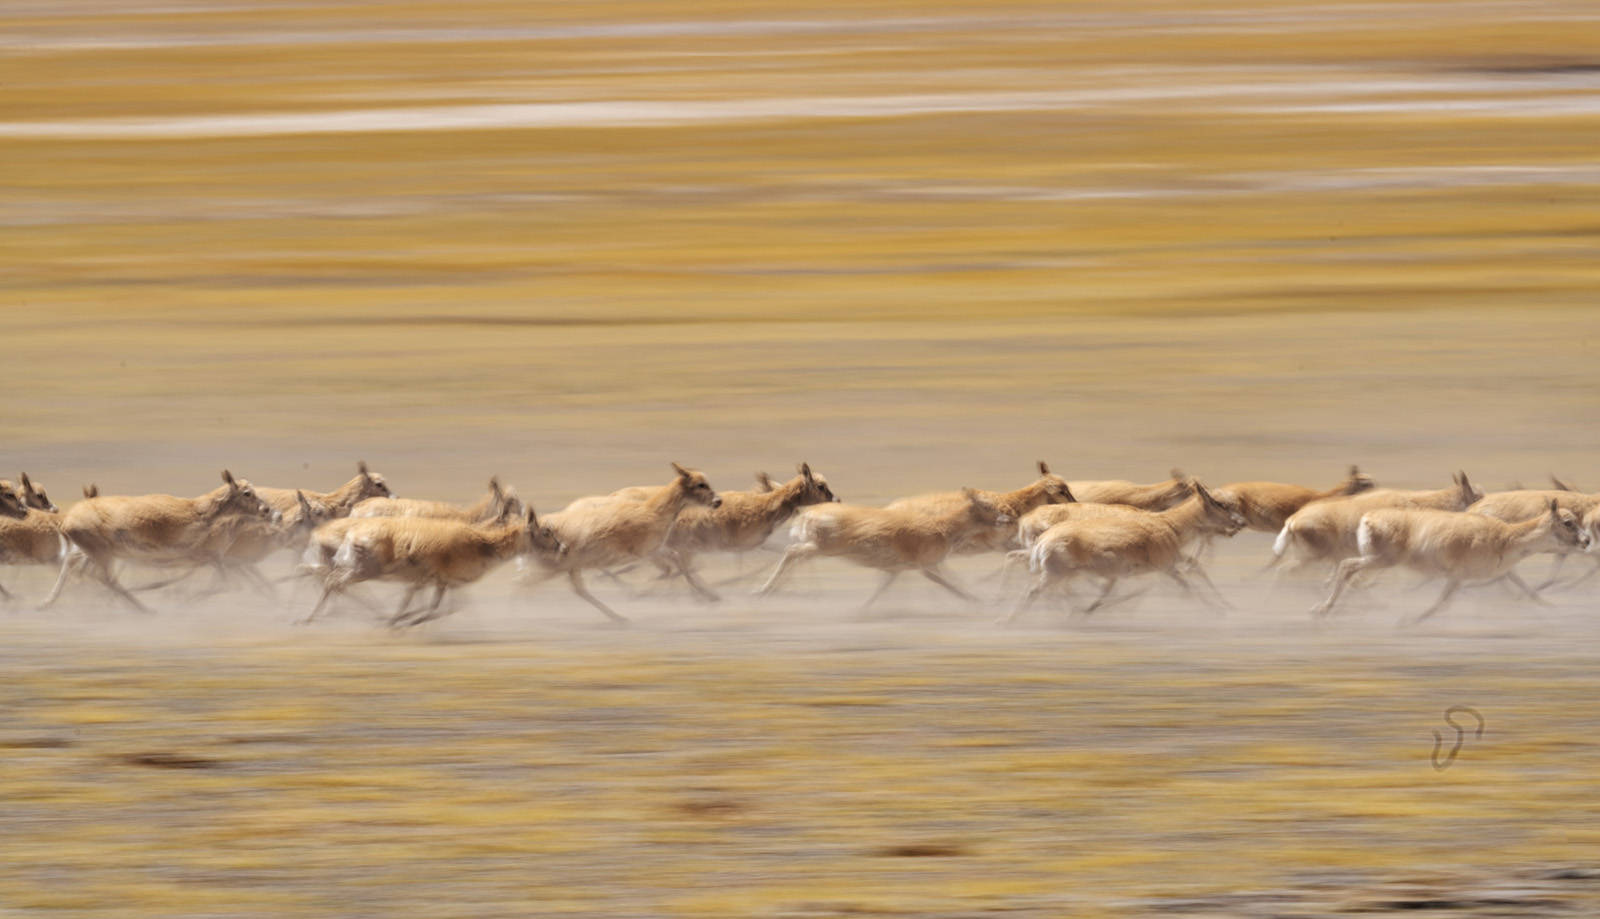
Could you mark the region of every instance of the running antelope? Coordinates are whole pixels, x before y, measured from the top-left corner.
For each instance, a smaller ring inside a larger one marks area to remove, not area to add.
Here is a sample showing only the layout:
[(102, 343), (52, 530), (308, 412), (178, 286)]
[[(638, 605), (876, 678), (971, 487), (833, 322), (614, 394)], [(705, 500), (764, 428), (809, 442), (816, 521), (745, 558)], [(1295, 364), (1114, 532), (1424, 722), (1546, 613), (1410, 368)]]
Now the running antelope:
[(1437, 490), (1410, 490), (1378, 489), (1343, 498), (1330, 498), (1310, 503), (1289, 517), (1276, 538), (1273, 549), (1274, 558), (1266, 567), (1273, 568), (1291, 554), (1300, 558), (1300, 569), (1320, 562), (1335, 563), (1359, 554), (1356, 532), (1363, 513), (1382, 508), (1410, 508), (1461, 511), (1482, 498), (1483, 494), (1471, 485), (1465, 472), (1457, 472), (1453, 477), (1453, 486)]
[(1106, 580), (1101, 593), (1083, 612), (1087, 615), (1101, 606), (1122, 578), (1148, 573), (1163, 573), (1189, 593), (1196, 593), (1181, 569), (1186, 544), (1206, 533), (1232, 535), (1247, 525), (1245, 518), (1217, 501), (1199, 482), (1192, 482), (1191, 497), (1166, 511), (1097, 511), (1059, 523), (1042, 533), (1033, 544), (1028, 562), (1036, 578), (1003, 622), (1010, 623), (1029, 608), (1042, 593), (1055, 586), (1064, 585), (1081, 574), (1093, 574)]
[(1403, 565), (1430, 576), (1444, 578), (1447, 585), (1438, 600), (1410, 623), (1422, 622), (1442, 609), (1462, 585), (1471, 582), (1487, 583), (1504, 577), (1537, 601), (1537, 593), (1517, 576), (1513, 567), (1529, 554), (1589, 547), (1590, 538), (1575, 515), (1552, 500), (1540, 516), (1512, 525), (1488, 516), (1419, 508), (1394, 508), (1371, 510), (1360, 518), (1357, 536), (1359, 556), (1340, 561), (1328, 598), (1311, 610), (1315, 616), (1327, 616), (1353, 577), (1363, 571)]
[(792, 541), (779, 565), (757, 594), (769, 595), (791, 569), (804, 560), (818, 556), (839, 557), (885, 573), (881, 584), (862, 606), (863, 611), (878, 599), (902, 572), (916, 569), (927, 579), (969, 602), (976, 602), (972, 596), (951, 582), (940, 566), (955, 548), (982, 531), (1000, 529), (1009, 534), (1015, 521), (976, 490), (968, 488), (961, 492), (964, 502), (930, 511), (831, 504), (811, 506), (800, 511), (790, 533)]
[[(192, 561), (198, 566), (210, 563), (217, 572), (217, 587), (221, 586), (229, 574), (237, 574), (269, 596), (277, 594), (272, 584), (260, 571), (259, 564), (277, 551), (289, 550), (297, 553), (304, 549), (311, 534), (316, 528), (332, 519), (338, 505), (320, 501), (314, 504), (301, 492), (295, 490), (296, 506), (292, 511), (276, 519), (242, 518), (227, 527), (217, 527), (211, 540), (201, 547)], [(165, 586), (160, 582), (149, 587)]]
[(1241, 514), (1247, 520), (1247, 529), (1275, 534), (1281, 531), (1288, 518), (1307, 505), (1317, 501), (1360, 494), (1376, 487), (1375, 481), (1352, 464), (1345, 479), (1331, 488), (1319, 490), (1299, 485), (1265, 481), (1239, 482), (1213, 489), (1211, 493), (1220, 502)]
[[(565, 573), (574, 592), (617, 624), (629, 621), (588, 592), (580, 573), (587, 569), (606, 569), (647, 558), (660, 549), (681, 512), (687, 505), (698, 504), (716, 508), (722, 503), (702, 473), (672, 463), (676, 477), (645, 500), (578, 501), (544, 519), (569, 551), (559, 557), (535, 556), (535, 565), (524, 565), (524, 580), (535, 583)], [(697, 591), (707, 590), (690, 569), (683, 572)]]
[[(1076, 500), (1074, 492), (1066, 480), (1051, 472), (1045, 461), (1036, 462), (1040, 478), (1026, 486), (1009, 492), (976, 490), (977, 494), (1012, 521), (1020, 520), (1027, 513), (1041, 506), (1070, 504)], [(951, 550), (954, 555), (976, 554), (993, 551), (1004, 551), (1013, 547), (1016, 541), (1016, 533), (1002, 528), (984, 527), (969, 531)], [(887, 505), (889, 509), (904, 510), (933, 515), (947, 514), (966, 505), (968, 496), (962, 491), (932, 493), (899, 499)]]
[(808, 463), (801, 463), (796, 477), (781, 485), (773, 483), (769, 490), (756, 492), (726, 491), (720, 493), (721, 503), (718, 507), (688, 506), (680, 512), (662, 548), (655, 557), (668, 574), (682, 574), (703, 598), (715, 601), (720, 597), (695, 576), (694, 561), (698, 554), (717, 552), (743, 552), (761, 547), (777, 527), (788, 520), (802, 507), (839, 502), (824, 477), (814, 473)]
[[(549, 526), (541, 524), (531, 507), (524, 515), (507, 503), (496, 520), (484, 523), (429, 517), (372, 517), (333, 521), (342, 535), (321, 598), (303, 622), (309, 623), (323, 610), (332, 597), (357, 583), (374, 580), (397, 581), (406, 584), (406, 592), (388, 623), (394, 627), (418, 625), (446, 614), (440, 609), (447, 590), (472, 583), (510, 558), (535, 553), (558, 561), (567, 550)], [(409, 609), (416, 592), (429, 585), (435, 589), (430, 604), (417, 610)]]
[[(59, 560), (64, 544), (59, 532), (59, 519), (57, 514), (27, 507), (15, 491), (8, 489), (0, 489), (0, 564), (53, 563)], [(11, 594), (0, 585), (0, 599), (10, 600)]]
[(354, 506), (366, 499), (391, 497), (392, 494), (382, 474), (372, 473), (364, 461), (359, 461), (357, 475), (333, 491), (321, 493), (289, 488), (259, 487), (255, 490), (264, 502), (293, 522), (298, 522), (301, 501), (306, 502), (321, 515), (331, 519), (349, 515)]
[[(1532, 490), (1524, 489), (1490, 493), (1467, 508), (1468, 512), (1491, 517), (1509, 523), (1518, 523), (1541, 516), (1550, 501), (1555, 501), (1559, 507), (1572, 512), (1582, 521), (1600, 505), (1600, 493), (1587, 494), (1578, 491), (1552, 476), (1552, 481), (1556, 488), (1549, 490)], [(1564, 551), (1555, 552), (1555, 561), (1544, 581), (1536, 589), (1544, 589), (1555, 582), (1566, 560), (1575, 550), (1569, 547)], [(1588, 579), (1587, 573), (1577, 581)]]
[(365, 499), (354, 506), (350, 513), (351, 517), (418, 517), (456, 520), (466, 522), (484, 522), (499, 519), (506, 507), (508, 491), (502, 487), (497, 477), (491, 477), (486, 494), (474, 504), (464, 507), (445, 502), (410, 498), (378, 497)]
[(56, 583), (40, 608), (54, 603), (71, 574), (87, 572), (135, 608), (148, 611), (116, 578), (111, 565), (120, 560), (160, 564), (186, 561), (202, 553), (217, 561), (224, 550), (213, 541), (218, 530), (225, 530), (247, 519), (270, 519), (276, 513), (258, 497), (251, 483), (222, 471), (223, 486), (195, 499), (165, 495), (99, 496), (76, 503), (61, 516), (61, 531), (72, 547), (64, 556)]
[(1077, 501), (1084, 503), (1117, 504), (1126, 505), (1149, 511), (1163, 511), (1175, 506), (1190, 496), (1190, 481), (1179, 469), (1172, 469), (1168, 481), (1145, 485), (1122, 480), (1070, 481), (1069, 486)]

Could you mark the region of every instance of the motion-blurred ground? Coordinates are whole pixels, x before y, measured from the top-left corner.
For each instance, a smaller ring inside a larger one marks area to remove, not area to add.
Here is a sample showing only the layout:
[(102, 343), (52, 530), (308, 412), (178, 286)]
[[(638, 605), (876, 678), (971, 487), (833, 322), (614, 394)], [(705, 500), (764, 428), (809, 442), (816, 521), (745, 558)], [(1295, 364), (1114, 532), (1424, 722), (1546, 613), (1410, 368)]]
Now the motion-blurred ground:
[[(622, 485), (665, 480), (671, 459), (702, 468), (724, 489), (809, 459), (847, 500), (872, 502), (932, 487), (1021, 485), (1040, 457), (1068, 476), (1159, 479), (1175, 464), (1211, 483), (1258, 477), (1330, 484), (1354, 461), (1388, 485), (1439, 486), (1459, 467), (1491, 489), (1553, 471), (1595, 489), (1600, 179), (1600, 18), (1589, 3), (456, 3), (68, 2), (0, 6), (0, 439), (6, 476), (26, 468), (64, 503), (88, 480), (109, 492), (206, 491), (222, 465), (264, 484), (333, 488), (365, 457), (404, 494), (467, 500), (496, 472), (542, 509)], [(518, 595), (500, 574), (435, 629), (391, 638), (356, 614), (304, 631), (288, 624), (311, 600), (166, 596), (158, 617), (133, 619), (86, 588), (49, 616), (18, 606), (0, 621), (0, 906), (25, 915), (1111, 915), (1311, 915), (1417, 909), (1527, 915), (1596, 910), (1594, 594), (1574, 591), (1537, 610), (1488, 590), (1414, 634), (1391, 628), (1430, 599), (1391, 577), (1325, 630), (1305, 621), (1313, 588), (1250, 581), (1267, 541), (1249, 535), (1218, 553), (1217, 580), (1241, 608), (1222, 620), (1160, 590), (1081, 626), (1044, 610), (1016, 631), (910, 583), (870, 622), (853, 618), (871, 578), (821, 563), (775, 602), (702, 608), (674, 595), (609, 595), (638, 625), (614, 631), (555, 585)], [(1441, 774), (1426, 759), (1442, 709), (1461, 701), (1486, 712), (1491, 733)], [(26, 599), (43, 594), (46, 572), (2, 572)]]

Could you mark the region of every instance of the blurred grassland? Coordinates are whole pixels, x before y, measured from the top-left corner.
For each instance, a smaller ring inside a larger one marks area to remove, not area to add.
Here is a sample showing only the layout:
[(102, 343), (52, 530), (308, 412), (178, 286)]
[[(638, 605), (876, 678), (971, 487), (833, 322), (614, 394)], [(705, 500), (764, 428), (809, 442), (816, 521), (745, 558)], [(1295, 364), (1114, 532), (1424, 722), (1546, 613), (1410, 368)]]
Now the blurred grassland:
[[(152, 430), (204, 467), (248, 454), (257, 478), (368, 455), (438, 454), (406, 472), (444, 488), (472, 464), (441, 444), (469, 444), (501, 465), (534, 449), (604, 453), (588, 479), (540, 467), (555, 496), (638, 475), (639, 447), (715, 454), (740, 469), (808, 449), (841, 461), (865, 430), (918, 450), (940, 425), (969, 425), (974, 439), (1049, 429), (1014, 449), (1076, 451), (1100, 474), (1130, 474), (1126, 455), (1084, 446), (1079, 432), (1151, 442), (1153, 470), (1225, 461), (1204, 439), (1292, 430), (1312, 404), (1349, 407), (1307, 427), (1426, 422), (1414, 447), (1353, 431), (1327, 455), (1264, 450), (1261, 473), (1303, 476), (1355, 458), (1430, 479), (1441, 457), (1418, 461), (1422, 442), (1467, 444), (1486, 421), (1520, 434), (1478, 445), (1486, 454), (1551, 433), (1524, 412), (1590, 410), (1600, 175), (1593, 58), (1600, 27), (1586, 4), (1401, 3), (1370, 6), (1138, 4), (285, 4), (133, 6), (84, 0), (11, 9), (0, 70), (0, 336), (9, 352), (0, 379), (14, 399), (1, 431), (20, 461), (70, 477), (107, 476), (98, 456), (120, 453), (131, 487), (193, 491), (194, 472), (147, 455)], [(1545, 456), (1485, 455), (1495, 471), (1573, 462), (1596, 444), (1560, 427)], [(449, 119), (490, 104), (529, 126), (451, 129)], [(1359, 382), (1399, 360), (1406, 391), (1379, 394)], [(877, 99), (873, 115), (819, 116), (857, 98)], [(317, 113), (346, 113), (308, 134), (293, 119)], [(1492, 405), (1460, 401), (1484, 377)], [(560, 104), (611, 106), (590, 122)]]
[[(551, 4), (382, 5), (379, 22), (365, 5), (336, 4), (117, 16), (114, 5), (18, 16), (0, 118), (14, 122), (361, 109), (402, 112), (393, 131), (230, 138), (7, 140), (0, 155), (10, 194), (0, 265), (12, 301), (56, 315), (388, 316), (456, 311), (525, 317), (745, 319), (781, 315), (827, 320), (1063, 316), (1082, 311), (1193, 312), (1583, 303), (1593, 283), (1594, 182), (1542, 196), (1517, 185), (1273, 191), (1251, 186), (1256, 173), (1489, 166), (1591, 167), (1600, 127), (1594, 116), (1489, 115), (1471, 108), (1472, 88), (1423, 96), (1470, 103), (1462, 112), (1334, 114), (1218, 111), (1242, 86), (1272, 86), (1313, 100), (1351, 75), (1411, 80), (1479, 74), (1491, 93), (1535, 94), (1517, 67), (1584, 62), (1600, 34), (1593, 20), (1555, 16), (1520, 24), (1500, 6), (1424, 3), (1327, 19), (1318, 4), (1275, 4), (1263, 30), (1248, 13), (1187, 4), (875, 5), (737, 6), (738, 13), (694, 4), (584, 5), (589, 24), (758, 22), (834, 23), (833, 29), (493, 40), (494, 31), (555, 29), (579, 11)], [(816, 120), (794, 115), (731, 123), (456, 131), (407, 131), (405, 108), (503, 102), (805, 100), (818, 96), (1054, 91), (1112, 92), (1080, 108)], [(63, 48), (72, 35), (139, 36), (152, 31), (154, 47)], [(1116, 95), (1189, 83), (1196, 94), (1117, 102)], [(477, 40), (425, 40), (453, 28), (479, 28)], [(1074, 17), (1112, 24), (1075, 32)]]
[[(543, 914), (766, 915), (938, 914), (1006, 905), (1024, 915), (1132, 915), (1163, 898), (1278, 889), (1295, 879), (1338, 879), (1337, 908), (1360, 909), (1363, 887), (1411, 865), (1473, 869), (1579, 863), (1600, 841), (1593, 817), (1591, 674), (1578, 658), (1498, 656), (1490, 736), (1442, 774), (1427, 765), (1429, 699), (1488, 690), (1476, 654), (1420, 665), (1399, 647), (1313, 650), (1293, 675), (1273, 669), (1281, 648), (1239, 646), (1187, 661), (1115, 635), (1076, 634), (1009, 649), (987, 646), (728, 655), (673, 638), (612, 636), (602, 649), (514, 642), (432, 645), (336, 637), (294, 647), (222, 646), (198, 669), (170, 647), (94, 669), (59, 660), (17, 661), (5, 688), (9, 831), (0, 835), (0, 899), (17, 908), (134, 915), (118, 903), (190, 913), (424, 909), (428, 915), (491, 915), (537, 901)], [(129, 758), (164, 754), (189, 768), (142, 767)]]

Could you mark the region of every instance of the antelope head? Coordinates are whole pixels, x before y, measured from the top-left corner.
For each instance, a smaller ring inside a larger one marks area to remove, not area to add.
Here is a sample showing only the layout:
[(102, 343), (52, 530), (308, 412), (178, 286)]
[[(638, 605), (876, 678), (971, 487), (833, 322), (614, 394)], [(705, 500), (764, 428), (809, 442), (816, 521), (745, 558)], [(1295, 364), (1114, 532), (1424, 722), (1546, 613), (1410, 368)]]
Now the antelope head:
[(222, 479), (227, 488), (227, 492), (222, 501), (219, 509), (225, 512), (231, 512), (246, 516), (253, 516), (269, 519), (275, 524), (281, 520), (282, 515), (261, 499), (249, 481), (235, 478), (226, 468), (222, 473)]
[(358, 461), (358, 473), (361, 480), (358, 490), (357, 502), (370, 497), (394, 497), (382, 475), (370, 472), (365, 461)]
[(1343, 495), (1354, 495), (1367, 491), (1376, 487), (1376, 481), (1368, 475), (1361, 472), (1357, 466), (1352, 464), (1349, 468), (1347, 478), (1341, 491)]
[(1245, 517), (1219, 500), (1198, 481), (1190, 481), (1195, 496), (1201, 501), (1204, 512), (1202, 519), (1202, 531), (1215, 532), (1231, 537), (1244, 528), (1248, 522)]
[(532, 552), (562, 558), (568, 554), (569, 548), (558, 536), (553, 528), (539, 522), (535, 510), (527, 506), (525, 518), (530, 550)]
[(299, 533), (309, 533), (324, 522), (332, 518), (332, 510), (320, 502), (313, 504), (308, 500), (302, 491), (297, 489), (295, 493), (297, 504), (297, 517), (293, 522), (292, 531)]
[(32, 482), (26, 472), (20, 474), (20, 487), (17, 493), (27, 507), (54, 513), (58, 512), (59, 508), (51, 502), (43, 488), (36, 483)]
[(1459, 490), (1460, 494), (1458, 499), (1460, 508), (1465, 509), (1484, 497), (1484, 493), (1473, 486), (1470, 482), (1467, 475), (1464, 471), (1459, 471), (1453, 475), (1453, 481)]
[(721, 506), (722, 500), (713, 490), (704, 474), (696, 470), (686, 468), (673, 461), (672, 467), (678, 475), (677, 481), (689, 501), (716, 508)]
[(8, 488), (0, 488), (0, 516), (9, 517), (19, 519), (26, 517), (28, 513), (28, 508), (17, 493)]
[(1575, 547), (1582, 551), (1588, 551), (1591, 546), (1591, 534), (1584, 528), (1576, 515), (1569, 510), (1560, 507), (1558, 501), (1552, 497), (1549, 504), (1549, 514), (1551, 518), (1551, 532), (1560, 545)]
[(824, 503), (834, 503), (840, 500), (832, 491), (824, 477), (812, 471), (808, 463), (803, 462), (799, 465), (798, 470), (805, 484), (800, 503), (806, 505)]
[(1036, 464), (1041, 477), (1039, 481), (1043, 486), (1047, 497), (1047, 503), (1057, 504), (1076, 503), (1076, 499), (1072, 493), (1066, 480), (1051, 472), (1046, 461), (1040, 460)]

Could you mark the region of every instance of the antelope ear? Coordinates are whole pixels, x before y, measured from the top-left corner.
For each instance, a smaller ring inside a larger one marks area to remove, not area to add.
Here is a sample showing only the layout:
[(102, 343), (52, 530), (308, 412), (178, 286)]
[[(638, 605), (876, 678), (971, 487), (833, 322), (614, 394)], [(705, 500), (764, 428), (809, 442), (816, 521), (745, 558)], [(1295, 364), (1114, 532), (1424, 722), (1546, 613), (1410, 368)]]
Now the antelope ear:
[(19, 476), (21, 485), (26, 492), (33, 492), (35, 489), (31, 482), (27, 473), (22, 471)]
[(1361, 475), (1359, 468), (1356, 464), (1351, 464), (1349, 468), (1348, 474), (1350, 478), (1357, 478)]
[(1063, 483), (1063, 494), (1065, 498), (1065, 503), (1078, 503), (1078, 500), (1071, 490), (1069, 486)]
[(98, 497), (99, 493), (97, 484), (90, 483), (83, 486), (83, 494), (85, 498), (93, 498)]
[(1186, 479), (1184, 472), (1178, 467), (1174, 467), (1169, 470), (1169, 478), (1176, 480), (1182, 480)]
[(680, 478), (690, 478), (690, 471), (676, 462), (672, 462), (671, 465)]
[(526, 518), (530, 529), (538, 526), (538, 518), (535, 510), (530, 504), (527, 508)]
[(231, 487), (237, 487), (235, 479), (229, 470), (223, 469), (221, 475), (222, 481)]
[(1038, 470), (1041, 475), (1048, 475), (1051, 473), (1047, 463), (1043, 460), (1039, 460), (1037, 463)]
[(1190, 480), (1190, 484), (1195, 493), (1199, 495), (1205, 503), (1218, 504), (1214, 496), (1197, 480)]
[(1559, 518), (1559, 503), (1557, 499), (1551, 497), (1549, 504), (1550, 514)]
[(496, 476), (492, 476), (488, 483), (488, 487), (491, 493), (497, 498), (503, 496), (503, 490), (501, 484)]
[(814, 476), (808, 462), (802, 462), (799, 467), (800, 474), (808, 481), (812, 481)]

